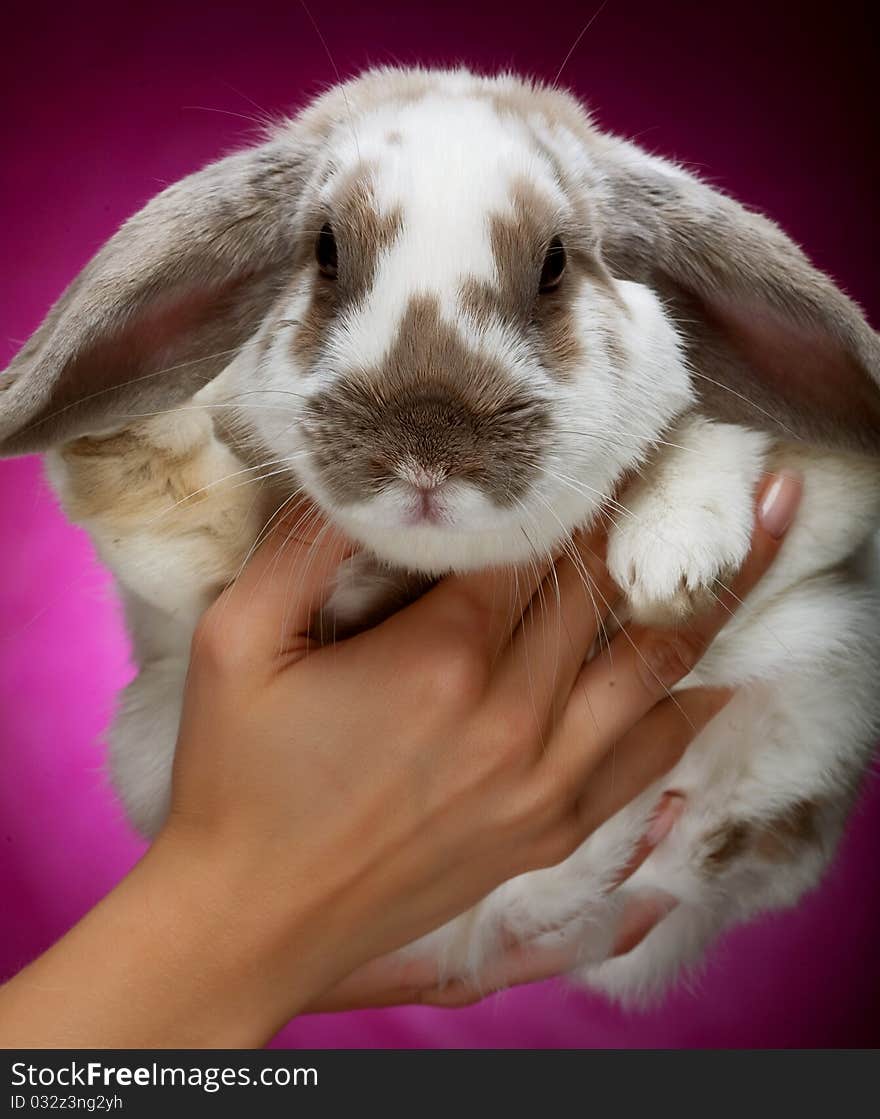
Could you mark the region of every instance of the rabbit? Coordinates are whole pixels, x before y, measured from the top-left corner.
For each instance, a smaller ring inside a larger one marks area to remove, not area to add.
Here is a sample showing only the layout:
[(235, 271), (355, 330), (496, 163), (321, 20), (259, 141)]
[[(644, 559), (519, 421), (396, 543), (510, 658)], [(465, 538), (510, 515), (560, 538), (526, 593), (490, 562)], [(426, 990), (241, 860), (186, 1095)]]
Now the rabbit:
[[(274, 518), (303, 494), (360, 548), (340, 573), (319, 625), (328, 638), (371, 623), (445, 573), (544, 557), (611, 508), (607, 563), (625, 598), (619, 618), (675, 625), (703, 606), (740, 566), (749, 548), (755, 493), (764, 472), (801, 471), (805, 500), (774, 566), (681, 685), (735, 685), (735, 697), (695, 739), (676, 768), (607, 822), (563, 863), (514, 878), (461, 917), (403, 950), (432, 956), (449, 976), (475, 977), (509, 940), (576, 945), (574, 980), (633, 1005), (655, 998), (727, 928), (763, 911), (793, 905), (828, 867), (880, 730), (880, 594), (875, 546), (880, 514), (880, 342), (857, 308), (777, 227), (679, 166), (599, 129), (574, 94), (508, 73), (486, 76), (465, 69), (377, 68), (330, 89), (256, 143), (170, 186), (127, 222), (76, 278), (0, 380), (0, 454), (45, 453), (48, 475), (69, 517), (87, 528), (118, 583), (140, 673), (124, 692), (110, 736), (111, 774), (133, 825), (154, 836), (168, 809), (171, 766), (191, 638), (199, 614), (240, 570)], [(678, 906), (626, 956), (609, 955), (623, 905), (660, 890)], [(671, 833), (623, 887), (608, 893), (666, 790), (682, 793), (686, 806)]]

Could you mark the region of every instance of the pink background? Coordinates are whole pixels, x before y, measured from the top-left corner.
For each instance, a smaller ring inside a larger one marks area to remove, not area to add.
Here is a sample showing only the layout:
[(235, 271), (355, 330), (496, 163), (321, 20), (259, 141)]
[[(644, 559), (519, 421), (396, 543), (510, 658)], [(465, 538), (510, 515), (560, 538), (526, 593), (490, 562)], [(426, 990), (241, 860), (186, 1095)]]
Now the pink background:
[[(1, 344), (8, 357), (38, 324), (52, 300), (118, 224), (164, 185), (253, 135), (252, 115), (296, 106), (335, 75), (305, 11), (296, 2), (190, 3), (25, 5), (5, 18), (3, 175), (0, 179), (4, 266), (0, 274)], [(564, 80), (591, 100), (602, 123), (699, 167), (711, 180), (776, 217), (877, 319), (875, 107), (867, 102), (876, 71), (862, 5), (839, 3), (815, 8), (778, 3), (664, 4), (612, 0), (598, 16), (565, 68)], [(0, 974), (9, 975), (52, 942), (123, 875), (140, 850), (105, 782), (101, 741), (116, 692), (130, 674), (117, 607), (84, 535), (62, 520), (33, 460), (0, 463)], [(880, 781), (871, 779), (834, 870), (820, 890), (793, 912), (735, 932), (718, 947), (701, 977), (647, 1014), (626, 1014), (554, 982), (498, 996), (476, 1008), (453, 1012), (410, 1008), (303, 1019), (281, 1032), (280, 1045), (371, 1047), (736, 1047), (873, 1045), (880, 1039), (880, 894), (874, 861), (880, 836)], [(462, 60), (484, 66), (512, 66), (552, 77), (598, 2), (537, 5), (510, 1), (428, 4), (313, 2), (315, 15), (340, 73), (377, 62)]]

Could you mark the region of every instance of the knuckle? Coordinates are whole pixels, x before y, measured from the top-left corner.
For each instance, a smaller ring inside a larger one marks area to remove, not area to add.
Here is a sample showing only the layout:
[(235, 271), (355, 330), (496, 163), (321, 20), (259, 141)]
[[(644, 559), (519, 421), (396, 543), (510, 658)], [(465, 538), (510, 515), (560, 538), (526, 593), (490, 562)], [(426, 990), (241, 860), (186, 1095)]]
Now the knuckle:
[(477, 650), (460, 638), (448, 638), (436, 643), (427, 655), (413, 666), (413, 670), (429, 693), (432, 702), (447, 702), (456, 707), (473, 705), (483, 696), (488, 680), (488, 666)]
[(642, 646), (638, 666), (643, 682), (652, 694), (664, 694), (668, 688), (683, 679), (695, 666), (704, 652), (705, 644), (697, 635), (689, 631), (681, 631), (674, 634), (651, 632)]
[(536, 717), (532, 711), (522, 712), (516, 710), (506, 709), (500, 712), (493, 710), (489, 715), (485, 735), (509, 756), (517, 758), (532, 754), (540, 739), (540, 729)]
[[(532, 762), (529, 742), (524, 744), (521, 732), (516, 727), (495, 719), (490, 712), (484, 717), (479, 717), (471, 728), (472, 748), (469, 754), (469, 767), (473, 776), (498, 789), (502, 781), (508, 789), (500, 809), (500, 820), (504, 825), (514, 829), (528, 822), (530, 805), (520, 793), (519, 789)], [(514, 782), (514, 791), (510, 791), (510, 783)]]
[(198, 621), (193, 634), (191, 649), (193, 655), (206, 656), (213, 660), (217, 659), (223, 651), (224, 643), (221, 638), (219, 621), (216, 610), (212, 607), (207, 610)]
[(529, 781), (524, 789), (510, 801), (508, 808), (511, 824), (516, 828), (539, 826), (543, 827), (555, 822), (562, 813), (562, 798), (554, 783), (543, 778)]
[(195, 628), (191, 644), (191, 659), (208, 665), (215, 670), (227, 671), (236, 668), (240, 643), (235, 639), (236, 625), (231, 613), (223, 610), (220, 599), (204, 612)]

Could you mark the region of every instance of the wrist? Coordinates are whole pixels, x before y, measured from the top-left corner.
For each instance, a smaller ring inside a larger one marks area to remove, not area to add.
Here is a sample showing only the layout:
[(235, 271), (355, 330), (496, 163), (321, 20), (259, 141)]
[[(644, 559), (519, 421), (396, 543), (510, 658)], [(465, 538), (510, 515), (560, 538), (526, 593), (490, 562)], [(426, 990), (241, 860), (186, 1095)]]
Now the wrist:
[(265, 1043), (283, 1023), (339, 978), (346, 965), (325, 927), (327, 907), (315, 894), (302, 890), (281, 918), (281, 906), (246, 888), (246, 880), (236, 875), (235, 862), (199, 857), (193, 849), (163, 836), (122, 882), (56, 944), (6, 984), (0, 992), (0, 1043), (26, 1048), (213, 1048), (256, 1047)]
[(344, 918), (344, 891), (315, 881), (315, 877), (284, 862), (281, 870), (250, 860), (247, 845), (205, 844), (173, 830), (164, 831), (130, 877), (132, 886), (151, 921), (161, 926), (174, 941), (163, 949), (170, 971), (193, 969), (197, 997), (191, 1012), (196, 1033), (202, 1024), (212, 1032), (211, 1046), (260, 1045), (292, 1017), (351, 970), (352, 924)]

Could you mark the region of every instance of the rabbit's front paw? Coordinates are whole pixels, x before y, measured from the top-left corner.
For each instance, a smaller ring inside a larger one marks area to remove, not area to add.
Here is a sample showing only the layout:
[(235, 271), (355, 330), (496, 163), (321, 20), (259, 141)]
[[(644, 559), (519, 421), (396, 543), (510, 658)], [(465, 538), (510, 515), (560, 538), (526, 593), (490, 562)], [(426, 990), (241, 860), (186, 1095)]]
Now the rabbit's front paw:
[(728, 585), (749, 551), (753, 519), (753, 497), (762, 462), (763, 436), (730, 426), (697, 422), (682, 434), (684, 442), (657, 462), (622, 497), (608, 545), (609, 572), (627, 596), (635, 620), (648, 624), (669, 624), (705, 607), (713, 600), (719, 585)]
[(645, 624), (664, 624), (683, 618), (707, 605), (714, 597), (716, 585), (727, 584), (746, 556), (749, 546), (751, 519), (743, 523), (709, 503), (684, 510), (673, 510), (658, 503), (640, 503), (630, 517), (622, 517), (609, 540), (608, 562), (611, 575), (627, 596), (634, 619)]

